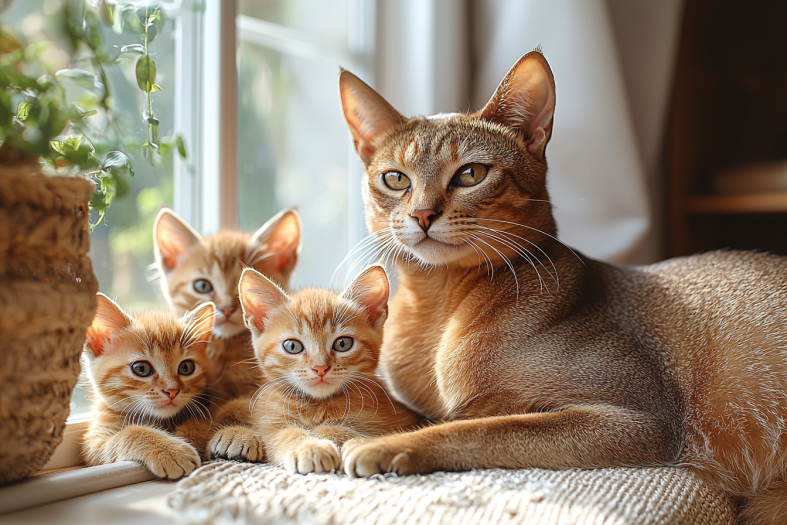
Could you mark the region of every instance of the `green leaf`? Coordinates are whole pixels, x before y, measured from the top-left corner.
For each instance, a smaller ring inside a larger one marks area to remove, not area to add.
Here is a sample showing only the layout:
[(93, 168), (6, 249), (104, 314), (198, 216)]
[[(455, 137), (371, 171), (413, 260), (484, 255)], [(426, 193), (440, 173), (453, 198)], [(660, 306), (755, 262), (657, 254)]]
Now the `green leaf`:
[(52, 140), (51, 142), (50, 140), (50, 145), (54, 151), (61, 155), (64, 155), (64, 145), (63, 141), (59, 140)]
[(92, 89), (103, 91), (104, 87), (103, 83), (98, 78), (96, 75), (87, 71), (79, 69), (64, 69), (56, 72), (55, 77), (59, 80), (69, 80), (79, 85)]
[(187, 159), (187, 154), (185, 146), (183, 137), (182, 135), (178, 135), (176, 141), (177, 148), (180, 155), (183, 159)]
[(154, 84), (152, 87), (151, 92), (161, 91), (161, 86), (157, 84)]
[(136, 67), (136, 77), (139, 88), (143, 91), (148, 93), (152, 91), (155, 83), (157, 72), (155, 62), (147, 56), (142, 56), (138, 61)]
[(24, 121), (28, 118), (32, 104), (33, 104), (31, 100), (23, 100), (17, 108), (16, 116), (20, 121)]
[(131, 159), (124, 153), (116, 150), (108, 153), (102, 165), (102, 169), (107, 170), (113, 168), (129, 168), (131, 165)]
[(141, 54), (144, 54), (144, 46), (141, 44), (129, 44), (131, 45), (126, 45), (121, 48), (121, 53), (129, 52)]

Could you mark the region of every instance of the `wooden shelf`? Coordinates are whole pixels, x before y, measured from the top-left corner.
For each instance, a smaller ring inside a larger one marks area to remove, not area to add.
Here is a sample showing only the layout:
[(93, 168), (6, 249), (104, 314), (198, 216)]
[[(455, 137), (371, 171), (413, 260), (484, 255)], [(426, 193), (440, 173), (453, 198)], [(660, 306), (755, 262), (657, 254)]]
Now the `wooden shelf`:
[(787, 191), (776, 191), (772, 192), (739, 194), (719, 195), (711, 195), (692, 197), (686, 201), (686, 212), (690, 214), (735, 214), (758, 213), (787, 213)]

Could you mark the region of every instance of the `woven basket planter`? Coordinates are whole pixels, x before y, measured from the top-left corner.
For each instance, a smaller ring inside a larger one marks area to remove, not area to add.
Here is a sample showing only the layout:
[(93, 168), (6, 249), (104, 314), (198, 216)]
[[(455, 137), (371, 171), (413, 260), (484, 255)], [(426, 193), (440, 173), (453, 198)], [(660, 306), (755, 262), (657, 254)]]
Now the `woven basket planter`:
[(48, 460), (61, 441), (70, 406), (70, 399), (80, 372), (80, 357), (87, 329), (96, 311), (97, 283), (89, 257), (88, 202), (93, 190), (92, 182), (79, 178), (47, 177), (40, 175), (36, 165), (0, 167), (0, 484), (18, 480), (40, 469)]

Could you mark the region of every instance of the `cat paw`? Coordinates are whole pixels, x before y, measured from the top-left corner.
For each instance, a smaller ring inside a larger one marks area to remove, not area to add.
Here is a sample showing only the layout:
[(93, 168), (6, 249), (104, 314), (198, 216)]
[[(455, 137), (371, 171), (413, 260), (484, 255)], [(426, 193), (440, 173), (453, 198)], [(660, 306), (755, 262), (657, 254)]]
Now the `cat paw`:
[(408, 447), (404, 447), (383, 438), (374, 440), (353, 439), (344, 444), (342, 451), (344, 468), (345, 473), (351, 477), (369, 477), (377, 474), (394, 473), (402, 475), (428, 472), (420, 467), (414, 459), (414, 452)]
[(238, 460), (254, 462), (261, 462), (264, 458), (264, 444), (253, 430), (247, 427), (239, 426), (230, 426), (218, 430), (211, 439), (209, 446), (210, 452), (213, 457), (232, 460)]
[(187, 443), (178, 439), (174, 438), (168, 442), (163, 444), (154, 452), (147, 454), (143, 461), (144, 466), (150, 470), (153, 474), (159, 477), (174, 480), (187, 476), (202, 464), (198, 453), (194, 447)]
[(294, 450), (285, 454), (283, 461), (284, 468), (290, 472), (302, 474), (315, 473), (325, 473), (338, 470), (341, 464), (341, 455), (338, 448), (333, 442), (326, 440), (312, 441), (301, 445)]

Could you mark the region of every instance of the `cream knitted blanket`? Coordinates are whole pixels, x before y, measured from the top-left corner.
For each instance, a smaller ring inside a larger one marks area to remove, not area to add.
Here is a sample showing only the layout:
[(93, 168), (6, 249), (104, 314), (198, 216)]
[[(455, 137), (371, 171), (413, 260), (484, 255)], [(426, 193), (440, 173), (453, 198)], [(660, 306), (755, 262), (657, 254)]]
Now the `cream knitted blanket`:
[(552, 471), (537, 469), (511, 470), (485, 470), (398, 477), (392, 474), (368, 479), (353, 479), (343, 475), (294, 475), (271, 465), (225, 462), (213, 462), (202, 467), (181, 482), (168, 502), (183, 524), (288, 524), (299, 523), (319, 525), (359, 524), (366, 525), (432, 525), (521, 524), (667, 524), (672, 525), (735, 524), (734, 502), (722, 493), (710, 488), (685, 471), (669, 468), (626, 468)]

